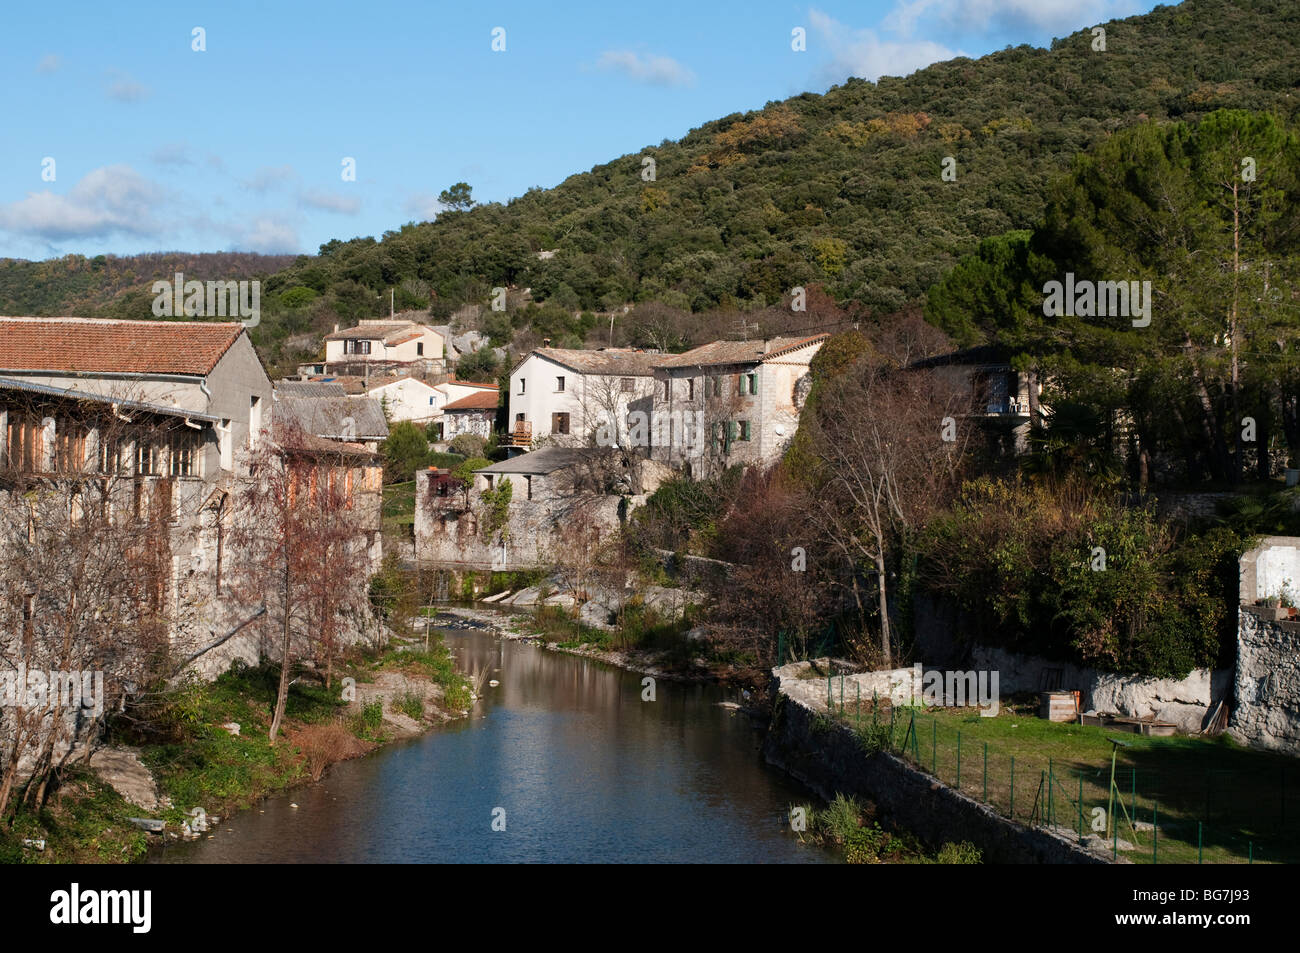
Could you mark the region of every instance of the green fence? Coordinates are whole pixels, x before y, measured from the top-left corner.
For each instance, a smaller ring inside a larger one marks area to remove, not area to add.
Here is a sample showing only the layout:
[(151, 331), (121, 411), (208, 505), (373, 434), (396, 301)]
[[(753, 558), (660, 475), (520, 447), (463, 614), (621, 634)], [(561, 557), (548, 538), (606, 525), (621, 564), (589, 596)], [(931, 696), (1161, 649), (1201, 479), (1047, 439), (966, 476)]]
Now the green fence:
[[(1140, 863), (1290, 863), (1300, 861), (1300, 771), (1287, 775), (1286, 759), (1259, 754), (1257, 766), (1226, 771), (1212, 765), (1216, 756), (1248, 761), (1252, 753), (1214, 747), (1208, 756), (1150, 746), (1141, 750), (1119, 747), (1113, 768), (1110, 758), (1092, 762), (1008, 751), (980, 737), (981, 719), (971, 711), (891, 705), (888, 699), (862, 698), (857, 684), (835, 674), (826, 678), (826, 701), (834, 719), (854, 729), (867, 748), (888, 750), (920, 767), (937, 779), (1022, 824), (1050, 828), (1112, 855)], [(1161, 762), (1160, 768), (1145, 768), (1131, 759), (1153, 757)]]

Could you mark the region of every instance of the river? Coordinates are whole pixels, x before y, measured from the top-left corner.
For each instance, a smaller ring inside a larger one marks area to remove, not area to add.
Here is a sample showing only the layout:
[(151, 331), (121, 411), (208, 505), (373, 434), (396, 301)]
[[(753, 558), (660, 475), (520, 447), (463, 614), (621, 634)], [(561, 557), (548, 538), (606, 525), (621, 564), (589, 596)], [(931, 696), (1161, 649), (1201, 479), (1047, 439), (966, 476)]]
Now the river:
[(334, 765), (320, 781), (221, 820), (211, 838), (167, 847), (155, 860), (182, 863), (649, 862), (824, 863), (836, 859), (828, 851), (799, 843), (786, 821), (789, 805), (816, 800), (761, 759), (762, 727), (743, 714), (720, 704), (736, 696), (722, 687), (657, 680), (654, 701), (643, 701), (642, 676), (593, 661), (498, 637), (480, 629), (442, 630), (463, 671), (491, 667), (500, 686), (485, 688), (470, 717), (432, 730), (416, 740), (390, 745), (366, 757)]

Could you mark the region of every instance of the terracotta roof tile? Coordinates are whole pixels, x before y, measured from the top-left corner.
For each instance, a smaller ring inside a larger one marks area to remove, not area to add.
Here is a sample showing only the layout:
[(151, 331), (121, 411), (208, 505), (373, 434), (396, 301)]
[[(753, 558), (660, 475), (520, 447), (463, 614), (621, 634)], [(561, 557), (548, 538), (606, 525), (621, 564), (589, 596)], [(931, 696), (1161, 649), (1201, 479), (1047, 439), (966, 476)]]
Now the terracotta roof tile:
[(497, 390), (472, 394), (445, 405), (442, 411), (477, 410), (495, 410), (498, 405), (498, 395)]
[(764, 363), (785, 354), (824, 340), (831, 335), (823, 333), (805, 337), (780, 337), (762, 341), (715, 341), (680, 354), (663, 356), (656, 362), (656, 367), (671, 368)]
[(208, 375), (244, 330), (240, 323), (149, 321), (132, 321), (76, 318), (0, 317), (0, 370), (96, 373)]

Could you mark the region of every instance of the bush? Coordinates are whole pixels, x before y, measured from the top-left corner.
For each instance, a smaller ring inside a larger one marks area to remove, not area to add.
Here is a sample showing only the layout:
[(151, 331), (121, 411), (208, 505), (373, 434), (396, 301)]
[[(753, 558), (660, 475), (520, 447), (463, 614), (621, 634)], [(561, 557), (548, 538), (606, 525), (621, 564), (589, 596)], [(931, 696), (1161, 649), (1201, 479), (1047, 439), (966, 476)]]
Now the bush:
[(475, 434), (466, 433), (458, 435), (450, 441), (448, 447), (449, 451), (466, 458), (473, 457), (483, 457), (487, 442), (483, 437)]

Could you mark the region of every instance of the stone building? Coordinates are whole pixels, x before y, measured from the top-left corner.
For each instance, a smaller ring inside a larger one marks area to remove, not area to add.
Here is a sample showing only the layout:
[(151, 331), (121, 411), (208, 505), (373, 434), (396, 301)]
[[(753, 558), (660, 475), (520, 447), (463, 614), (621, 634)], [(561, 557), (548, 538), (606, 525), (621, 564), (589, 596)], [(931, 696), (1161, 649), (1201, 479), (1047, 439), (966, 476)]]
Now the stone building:
[(782, 454), (797, 429), (799, 417), (807, 392), (809, 363), (829, 334), (780, 338), (758, 341), (716, 341), (680, 354), (659, 356), (654, 365), (653, 415), (648, 426), (651, 457), (686, 471), (690, 476), (704, 476), (733, 465), (768, 465)]

